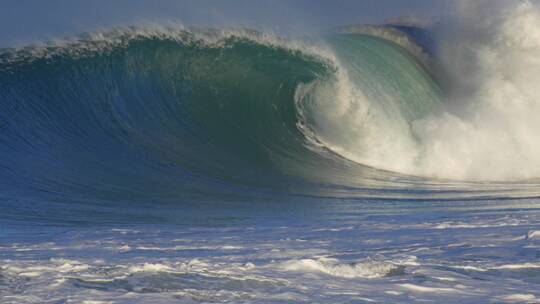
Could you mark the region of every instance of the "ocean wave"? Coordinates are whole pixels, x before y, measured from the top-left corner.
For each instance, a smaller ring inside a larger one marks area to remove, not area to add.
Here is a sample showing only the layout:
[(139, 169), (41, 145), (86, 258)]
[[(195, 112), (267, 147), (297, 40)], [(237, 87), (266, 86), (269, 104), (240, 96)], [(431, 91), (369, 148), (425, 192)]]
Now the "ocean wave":
[[(279, 38), (274, 35), (247, 30), (190, 29), (156, 26), (152, 27), (114, 29), (16, 49), (4, 49), (0, 54), (0, 101), (4, 110), (0, 115), (0, 188), (5, 196), (42, 200), (45, 195), (63, 200), (124, 201), (151, 199), (189, 201), (236, 195), (265, 196), (265, 191), (315, 196), (358, 197), (397, 197), (532, 196), (535, 182), (506, 184), (452, 181), (489, 178), (498, 179), (535, 177), (535, 172), (521, 168), (485, 166), (483, 170), (472, 170), (480, 163), (457, 152), (454, 158), (436, 148), (459, 139), (461, 148), (471, 133), (462, 128), (470, 123), (446, 113), (443, 92), (417, 56), (392, 42), (365, 34), (334, 34), (312, 41)], [(452, 130), (452, 134), (438, 134), (434, 127), (440, 123)], [(458, 137), (454, 131), (463, 129), (465, 137)]]

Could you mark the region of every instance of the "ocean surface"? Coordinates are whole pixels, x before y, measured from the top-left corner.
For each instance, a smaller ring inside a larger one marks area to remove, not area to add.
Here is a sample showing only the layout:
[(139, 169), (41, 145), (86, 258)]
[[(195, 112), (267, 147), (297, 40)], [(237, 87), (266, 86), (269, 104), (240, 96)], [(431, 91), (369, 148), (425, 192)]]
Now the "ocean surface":
[[(296, 39), (245, 29), (225, 30), (158, 26), (111, 29), (0, 52), (0, 303), (385, 303), (540, 303), (540, 156), (539, 93), (535, 83), (540, 51), (532, 39), (509, 40), (521, 27), (531, 27), (531, 19), (517, 17), (534, 13), (525, 5), (516, 11), (511, 23), (503, 23), (494, 42), (473, 48), (474, 58), (483, 58), (470, 73), (471, 61), (451, 62), (433, 45), (424, 48), (413, 33), (428, 34), (422, 30), (402, 27), (370, 27)], [(465, 100), (473, 106), (455, 108)], [(475, 91), (462, 85), (476, 83)], [(451, 59), (470, 58), (456, 53)]]

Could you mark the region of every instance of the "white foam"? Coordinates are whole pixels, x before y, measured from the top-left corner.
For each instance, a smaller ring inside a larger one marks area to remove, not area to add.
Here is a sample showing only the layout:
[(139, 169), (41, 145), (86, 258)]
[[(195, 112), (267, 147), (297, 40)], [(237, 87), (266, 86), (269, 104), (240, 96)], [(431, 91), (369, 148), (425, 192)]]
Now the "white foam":
[(428, 287), (407, 283), (405, 284), (399, 284), (397, 285), (401, 287), (410, 290), (414, 292), (427, 293), (459, 293), (460, 291), (456, 289), (452, 288), (429, 287)]
[(540, 264), (532, 263), (523, 263), (521, 264), (510, 264), (498, 266), (493, 268), (493, 269), (510, 270), (530, 269), (536, 269), (540, 268)]
[(223, 246), (219, 249), (226, 250), (238, 250), (244, 248), (240, 246), (224, 245), (226, 246)]
[(500, 221), (501, 222), (495, 223), (473, 223), (451, 222), (447, 222), (438, 224), (433, 228), (442, 230), (447, 229), (468, 229), (485, 228), (502, 227), (513, 226), (517, 226), (520, 224), (518, 223), (512, 223)]
[(453, 268), (466, 270), (469, 271), (486, 272), (487, 270), (483, 268), (478, 267), (469, 265), (465, 265), (467, 266), (453, 266)]
[(117, 248), (116, 249), (121, 252), (127, 252), (132, 250), (132, 248), (128, 245), (127, 244), (122, 246), (121, 246)]
[(257, 267), (253, 264), (254, 263), (249, 262), (245, 264), (244, 264), (243, 268), (246, 270), (251, 270)]
[(507, 295), (498, 297), (498, 300), (501, 301), (511, 303), (539, 303), (540, 299), (536, 298), (536, 296), (532, 294), (509, 294), (511, 295)]
[(456, 278), (448, 277), (434, 277), (434, 279), (441, 280), (441, 281), (456, 282), (457, 280)]
[[(347, 76), (347, 65), (340, 63), (336, 83), (320, 84), (300, 88), (297, 98), (306, 98), (306, 91), (315, 90), (312, 94), (319, 100), (307, 102), (318, 104), (312, 113), (302, 113), (304, 122), (300, 126), (307, 136), (315, 138), (315, 142), (351, 160), (378, 168), (407, 174), (457, 180), (480, 180), (497, 181), (520, 180), (540, 177), (540, 90), (538, 86), (540, 79), (540, 14), (537, 8), (528, 1), (512, 2), (508, 1), (501, 5), (493, 5), (491, 1), (458, 1), (461, 10), (456, 15), (458, 27), (447, 37), (441, 48), (442, 65), (451, 79), (447, 86), (452, 89), (445, 103), (448, 109), (409, 122), (399, 113), (388, 113), (376, 107), (386, 96), (380, 96), (380, 100), (369, 100)], [(490, 7), (488, 15), (484, 7)]]
[(156, 263), (155, 264), (149, 263), (145, 263), (145, 264), (138, 266), (134, 266), (130, 267), (130, 271), (134, 273), (141, 272), (169, 272), (173, 271), (173, 268), (172, 268), (168, 265)]
[(26, 265), (9, 264), (1, 267), (2, 270), (9, 274), (18, 276), (22, 277), (33, 278), (39, 277), (44, 275), (47, 273), (57, 273), (61, 274), (72, 273), (79, 273), (88, 270), (90, 266), (81, 262), (73, 260), (57, 259), (50, 259), (50, 263), (42, 265), (32, 265), (34, 264)]
[(505, 180), (526, 179), (540, 176), (540, 93), (537, 85), (540, 80), (538, 72), (540, 65), (540, 13), (529, 1), (516, 2), (506, 1), (502, 7), (489, 1), (460, 1), (460, 17), (457, 21), (456, 37), (449, 37), (441, 53), (446, 68), (455, 80), (454, 86), (455, 92), (447, 103), (453, 107), (452, 113), (431, 116), (415, 122), (413, 130), (422, 143), (420, 147), (421, 157), (416, 169), (412, 168), (409, 172), (424, 175), (456, 179), (491, 180)]
[(345, 264), (336, 259), (325, 258), (321, 258), (316, 260), (310, 259), (291, 260), (281, 264), (281, 268), (287, 271), (323, 273), (328, 275), (345, 278), (361, 278), (372, 279), (384, 277), (400, 267), (392, 263), (376, 261), (366, 261), (358, 263)]
[(536, 240), (540, 239), (540, 230), (533, 230), (529, 231), (526, 237), (526, 239), (531, 240)]
[(38, 304), (39, 303), (43, 303), (43, 299), (39, 297), (31, 295), (7, 295), (2, 297), (3, 300), (9, 301), (13, 300), (13, 302), (6, 302), (9, 303), (34, 303)]

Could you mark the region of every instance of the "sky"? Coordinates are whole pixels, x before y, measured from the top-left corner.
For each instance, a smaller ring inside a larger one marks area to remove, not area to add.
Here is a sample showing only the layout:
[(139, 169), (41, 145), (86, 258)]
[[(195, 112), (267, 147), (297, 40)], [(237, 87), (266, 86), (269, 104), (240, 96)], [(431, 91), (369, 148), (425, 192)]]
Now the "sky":
[(452, 0), (274, 0), (57, 0), (0, 0), (0, 47), (20, 46), (34, 42), (49, 40), (77, 34), (82, 32), (119, 26), (141, 25), (155, 23), (178, 23), (188, 25), (240, 26), (272, 31), (278, 33), (302, 33), (316, 31), (341, 25), (365, 23), (379, 23), (388, 18), (399, 16), (438, 16), (444, 13), (446, 3)]

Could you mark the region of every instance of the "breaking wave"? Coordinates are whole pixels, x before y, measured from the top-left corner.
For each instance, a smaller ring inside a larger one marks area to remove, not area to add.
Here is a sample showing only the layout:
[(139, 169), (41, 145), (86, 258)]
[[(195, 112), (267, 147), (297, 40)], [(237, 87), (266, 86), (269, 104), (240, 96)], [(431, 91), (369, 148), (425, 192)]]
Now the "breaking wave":
[[(531, 4), (525, 3), (506, 13), (505, 19), (489, 26), (489, 40), (460, 40), (463, 46), (457, 54), (441, 46), (440, 61), (432, 70), (409, 49), (390, 39), (396, 35), (376, 35), (348, 33), (330, 34), (317, 41), (296, 41), (247, 30), (211, 30), (154, 27), (119, 29), (24, 48), (3, 50), (0, 56), (0, 188), (7, 198), (27, 193), (110, 199), (195, 197), (213, 192), (260, 187), (318, 195), (333, 187), (335, 193), (366, 195), (372, 189), (439, 188), (453, 181), (518, 181), (529, 186), (540, 174), (540, 124), (537, 118), (540, 111), (537, 75), (540, 52), (539, 17)], [(492, 183), (481, 183), (484, 188), (497, 187)], [(432, 76), (445, 68), (445, 75)]]

